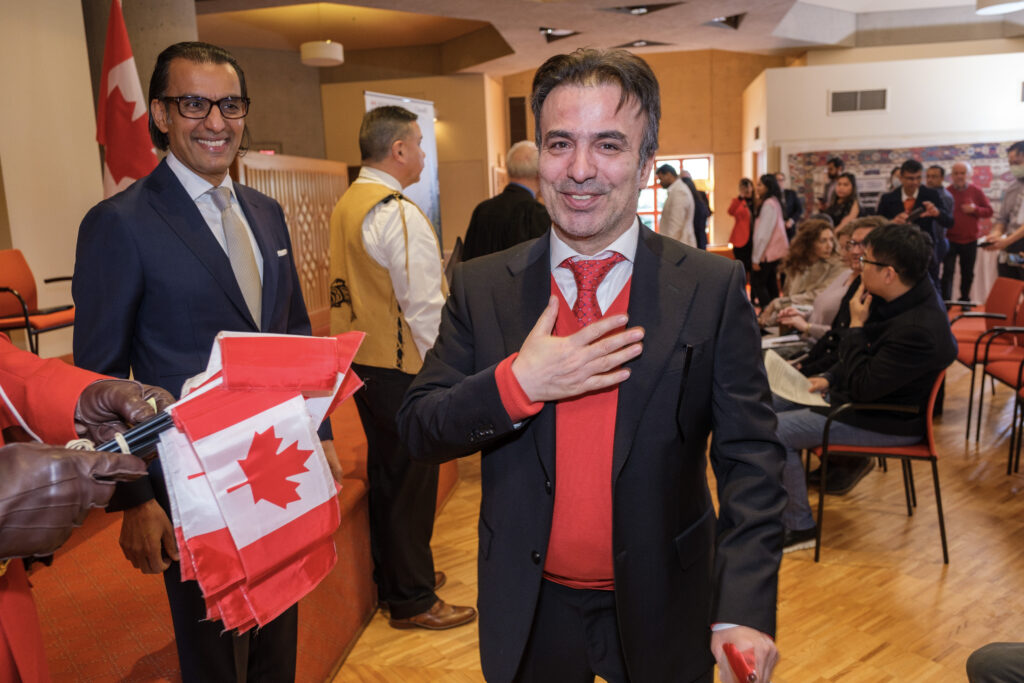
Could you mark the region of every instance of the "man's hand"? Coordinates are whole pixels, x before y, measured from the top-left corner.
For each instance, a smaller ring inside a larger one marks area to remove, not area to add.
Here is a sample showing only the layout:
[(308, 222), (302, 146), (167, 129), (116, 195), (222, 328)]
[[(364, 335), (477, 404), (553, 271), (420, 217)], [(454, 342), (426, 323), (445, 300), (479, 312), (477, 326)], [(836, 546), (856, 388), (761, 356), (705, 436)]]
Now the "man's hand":
[(529, 399), (534, 402), (546, 402), (577, 396), (619, 384), (629, 378), (629, 370), (620, 366), (641, 354), (644, 329), (636, 327), (602, 338), (617, 328), (625, 326), (628, 319), (626, 315), (608, 316), (585, 327), (569, 337), (557, 337), (552, 335), (558, 311), (558, 298), (552, 296), (511, 366), (511, 370)]
[(921, 204), (925, 207), (925, 211), (921, 214), (923, 218), (924, 217), (935, 217), (940, 215), (939, 211), (935, 204), (929, 201), (925, 201)]
[(851, 328), (863, 327), (868, 317), (872, 300), (872, 295), (866, 291), (862, 280), (854, 295), (849, 302), (849, 308), (851, 320), (850, 325)]
[(752, 263), (751, 266), (752, 270), (758, 273), (761, 269), (760, 263)]
[(105, 506), (113, 492), (115, 481), (131, 481), (145, 474), (145, 464), (135, 456), (71, 450), (37, 443), (17, 443), (0, 448), (0, 559), (52, 554), (70, 535), (73, 528), (81, 525), (91, 508)]
[[(116, 433), (122, 433), (132, 426), (148, 419), (174, 402), (173, 397), (164, 389), (128, 380), (109, 379), (96, 381), (85, 388), (79, 398), (74, 417), (76, 432), (98, 444), (104, 443), (112, 439)], [(147, 401), (151, 398), (155, 401), (157, 411)]]
[(825, 377), (819, 376), (816, 376), (808, 378), (808, 392), (813, 393), (824, 394), (829, 389), (830, 383)]
[(155, 500), (150, 500), (140, 505), (125, 510), (123, 518), (119, 542), (125, 557), (138, 569), (147, 574), (161, 573), (169, 567), (171, 560), (178, 561), (179, 557), (171, 523), (167, 515)]
[(722, 647), (727, 643), (733, 643), (741, 653), (752, 650), (758, 683), (768, 683), (779, 658), (777, 647), (769, 636), (754, 629), (742, 625), (712, 632), (711, 651), (717, 662), (722, 683), (748, 683), (744, 681), (737, 681)]
[(332, 440), (322, 440), (321, 444), (329, 467), (333, 478), (337, 484), (342, 484), (343, 471), (341, 466)]
[(983, 248), (990, 250), (1001, 251), (1006, 249), (1016, 241), (1008, 237), (1006, 238), (1000, 238), (994, 241), (990, 241), (983, 245)]
[(906, 224), (909, 217), (909, 212), (904, 211), (894, 216), (891, 223), (902, 224)]

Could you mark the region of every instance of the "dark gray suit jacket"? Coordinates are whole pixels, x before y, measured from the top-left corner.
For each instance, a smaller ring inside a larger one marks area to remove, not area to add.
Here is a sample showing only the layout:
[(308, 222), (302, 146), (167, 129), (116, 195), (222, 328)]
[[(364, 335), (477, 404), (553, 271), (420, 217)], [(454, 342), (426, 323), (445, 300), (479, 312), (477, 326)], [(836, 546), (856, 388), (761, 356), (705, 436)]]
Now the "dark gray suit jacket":
[[(629, 323), (646, 329), (643, 355), (628, 364), (633, 374), (619, 389), (613, 456), (613, 541), (616, 600), (622, 645), (632, 681), (689, 681), (707, 675), (713, 663), (709, 650), (711, 623), (731, 621), (773, 634), (783, 529), (780, 516), (787, 499), (779, 481), (785, 455), (775, 436), (775, 422), (760, 353), (760, 335), (745, 292), (743, 266), (641, 229), (630, 290)], [(399, 414), (400, 430), (414, 456), (438, 462), (482, 450), (482, 496), (479, 526), (479, 592), (481, 660), (488, 681), (509, 681), (515, 675), (531, 630), (552, 519), (555, 470), (555, 404), (550, 404), (516, 429), (502, 405), (495, 379), (495, 365), (519, 349), (552, 294), (547, 236), (503, 252), (460, 264), (442, 318), (440, 333)], [(706, 477), (706, 443), (713, 428), (710, 456), (717, 479), (721, 513), (716, 520)]]

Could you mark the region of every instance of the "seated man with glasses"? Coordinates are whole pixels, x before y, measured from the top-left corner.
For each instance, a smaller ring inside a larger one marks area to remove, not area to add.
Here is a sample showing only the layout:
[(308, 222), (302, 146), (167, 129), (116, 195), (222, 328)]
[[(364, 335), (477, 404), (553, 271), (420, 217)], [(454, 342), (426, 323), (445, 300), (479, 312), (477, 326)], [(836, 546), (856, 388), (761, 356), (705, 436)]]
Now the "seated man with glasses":
[[(830, 440), (835, 443), (894, 446), (915, 444), (924, 439), (927, 403), (936, 378), (955, 358), (957, 349), (946, 313), (927, 274), (932, 244), (918, 228), (909, 225), (889, 224), (875, 229), (864, 238), (860, 284), (849, 302), (849, 328), (839, 342), (836, 364), (810, 379), (809, 393), (823, 393), (833, 407), (849, 402), (894, 404), (921, 407), (917, 414), (886, 412), (847, 412), (831, 425)], [(813, 546), (815, 535), (815, 522), (810, 508), (799, 450), (821, 446), (822, 431), (831, 407), (807, 407), (774, 397), (778, 421), (777, 437), (787, 449), (783, 481), (790, 499), (782, 517), (786, 528), (784, 553)]]

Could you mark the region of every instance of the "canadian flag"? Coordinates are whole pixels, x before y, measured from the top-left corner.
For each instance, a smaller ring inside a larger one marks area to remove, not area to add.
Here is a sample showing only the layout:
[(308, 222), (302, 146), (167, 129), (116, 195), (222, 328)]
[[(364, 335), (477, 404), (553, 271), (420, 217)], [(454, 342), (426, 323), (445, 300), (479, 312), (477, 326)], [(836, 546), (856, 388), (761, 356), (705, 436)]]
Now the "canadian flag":
[(141, 87), (119, 0), (112, 0), (108, 23), (98, 102), (96, 139), (99, 144), (104, 146), (104, 196), (108, 197), (126, 188), (136, 180), (146, 175), (156, 167), (158, 160), (148, 133), (147, 103)]
[(170, 410), (176, 427), (161, 434), (160, 460), (165, 473), (180, 554), (182, 580), (197, 580), (206, 600), (208, 618), (222, 620), (226, 628), (242, 631), (269, 622), (308, 593), (326, 576), (337, 561), (332, 535), (340, 520), (336, 496), (338, 488), (332, 478), (315, 428), (337, 403), (349, 397), (362, 383), (348, 370), (363, 335), (359, 333), (320, 338), (222, 333), (216, 342), (204, 380)]

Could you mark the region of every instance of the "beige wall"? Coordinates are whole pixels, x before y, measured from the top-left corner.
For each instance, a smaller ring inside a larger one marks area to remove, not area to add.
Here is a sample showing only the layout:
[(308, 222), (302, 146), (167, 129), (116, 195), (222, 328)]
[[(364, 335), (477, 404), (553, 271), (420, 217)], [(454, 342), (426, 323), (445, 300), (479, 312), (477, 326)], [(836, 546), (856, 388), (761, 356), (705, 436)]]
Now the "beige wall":
[[(18, 95), (0, 109), (0, 153), (11, 245), (23, 251), (36, 276), (41, 306), (64, 304), (71, 301), (69, 282), (43, 286), (42, 278), (72, 274), (78, 224), (88, 209), (102, 198), (102, 183), (95, 133), (95, 120), (82, 11), (80, 0), (33, 0), (32, 2), (5, 2), (0, 32), (0, 92)], [(71, 329), (52, 332), (41, 337), (41, 356), (54, 356), (70, 352)], [(10, 106), (15, 100), (27, 106)]]
[[(661, 88), (662, 110), (659, 144), (659, 155), (714, 154), (714, 209), (712, 243), (726, 242), (732, 223), (726, 211), (741, 176), (743, 145), (743, 112), (742, 101), (744, 89), (766, 68), (785, 66), (785, 58), (714, 50), (658, 53), (643, 56), (657, 76)], [(533, 72), (525, 72), (504, 78), (506, 97), (529, 95)]]
[[(504, 167), (506, 163), (506, 152), (511, 143), (508, 138), (508, 125), (507, 102), (504, 96), (504, 91), (501, 81), (490, 77), (485, 77), (484, 82), (486, 127), (487, 131), (488, 149), (487, 163), (488, 167), (488, 179), (491, 180), (492, 167)], [(489, 186), (491, 195), (500, 192), (502, 188)]]
[(489, 131), (488, 98), (485, 76), (477, 74), (323, 84), (321, 90), (326, 154), (327, 158), (359, 167), (358, 130), (365, 109), (363, 93), (367, 90), (434, 102), (437, 119), (435, 126), (439, 172), (443, 249), (451, 249), (457, 236), (463, 236), (474, 206), (488, 196), (489, 163), (493, 156), (490, 140), (494, 133)]

